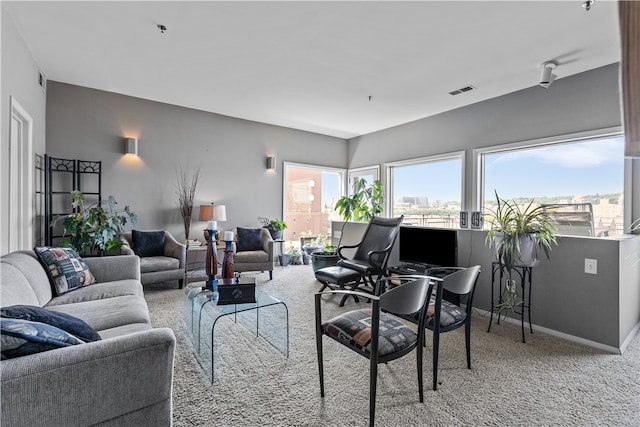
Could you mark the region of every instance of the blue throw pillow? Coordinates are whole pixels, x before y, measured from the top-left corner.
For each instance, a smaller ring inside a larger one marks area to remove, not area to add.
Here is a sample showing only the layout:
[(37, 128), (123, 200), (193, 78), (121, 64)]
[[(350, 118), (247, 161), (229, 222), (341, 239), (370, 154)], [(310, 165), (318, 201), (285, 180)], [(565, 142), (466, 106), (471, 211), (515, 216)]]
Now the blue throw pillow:
[(82, 320), (71, 315), (46, 309), (38, 306), (18, 305), (0, 308), (0, 317), (18, 319), (34, 322), (44, 323), (61, 329), (79, 338), (85, 342), (90, 342), (102, 339), (95, 329)]
[(160, 256), (164, 256), (164, 251), (165, 235), (164, 231), (144, 231), (132, 230), (132, 248), (135, 254), (141, 257)]
[(56, 295), (61, 295), (78, 288), (95, 283), (95, 278), (84, 261), (73, 248), (63, 247), (37, 247), (33, 249), (39, 260), (45, 269)]
[(83, 341), (61, 329), (44, 323), (35, 322), (19, 319), (0, 318), (0, 344), (1, 348), (0, 353), (0, 359), (6, 359), (13, 358), (73, 345), (83, 344)]
[(261, 227), (257, 229), (249, 228), (245, 228), (237, 227), (237, 251), (243, 251), (262, 250), (263, 248), (261, 237), (262, 231)]

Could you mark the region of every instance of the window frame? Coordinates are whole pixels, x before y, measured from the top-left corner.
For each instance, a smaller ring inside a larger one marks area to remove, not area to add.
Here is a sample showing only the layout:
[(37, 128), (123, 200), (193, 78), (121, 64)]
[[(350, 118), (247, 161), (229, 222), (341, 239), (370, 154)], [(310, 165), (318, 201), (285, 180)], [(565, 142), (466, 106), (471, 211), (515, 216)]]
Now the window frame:
[(460, 195), (461, 211), (466, 210), (466, 150), (455, 151), (420, 157), (384, 163), (385, 177), (385, 210), (391, 215), (393, 215), (392, 202), (394, 195), (393, 168), (400, 167), (458, 159), (461, 161), (461, 182)]
[[(477, 211), (484, 212), (485, 188), (485, 168), (484, 159), (486, 154), (493, 154), (508, 151), (513, 151), (564, 144), (576, 143), (591, 140), (625, 136), (621, 126), (615, 126), (613, 127), (603, 128), (586, 131), (535, 139), (477, 148), (473, 150), (473, 165), (474, 187), (472, 202), (472, 210)], [(623, 209), (624, 215), (623, 219), (624, 221), (623, 227), (627, 231), (631, 223), (631, 207), (627, 207), (627, 201), (632, 200), (633, 186), (632, 180), (629, 178), (632, 174), (632, 163), (628, 158), (624, 157), (623, 184), (623, 195), (625, 202)]]

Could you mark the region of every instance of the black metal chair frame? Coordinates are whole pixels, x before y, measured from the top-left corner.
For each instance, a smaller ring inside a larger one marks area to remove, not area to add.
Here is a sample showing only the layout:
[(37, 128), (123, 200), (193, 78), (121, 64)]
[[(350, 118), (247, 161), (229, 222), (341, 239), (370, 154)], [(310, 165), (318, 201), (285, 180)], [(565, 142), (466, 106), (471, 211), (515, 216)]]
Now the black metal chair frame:
[[(431, 268), (425, 272), (431, 281), (435, 283), (434, 287), (435, 291), (435, 309), (433, 327), (426, 323), (424, 327), (433, 331), (433, 390), (437, 390), (439, 346), (440, 333), (448, 332), (459, 328), (465, 326), (465, 337), (467, 368), (471, 369), (470, 341), (471, 331), (471, 315), (473, 304), (473, 299), (478, 278), (481, 270), (479, 265), (466, 268), (462, 267), (451, 267)], [(462, 297), (466, 296), (465, 309), (466, 316), (464, 320), (444, 327), (441, 326), (441, 310), (444, 290)], [(440, 270), (448, 271), (457, 270), (443, 278), (430, 276)], [(406, 319), (414, 323), (418, 323), (415, 318), (402, 316)]]
[[(403, 216), (395, 218), (389, 218), (373, 217), (367, 226), (362, 238), (358, 243), (351, 245), (341, 245), (338, 249), (337, 253), (339, 258), (337, 265), (357, 272), (361, 275), (360, 280), (339, 285), (322, 280), (323, 287), (319, 290), (322, 291), (326, 288), (335, 289), (348, 289), (352, 290), (359, 289), (364, 292), (368, 291), (360, 287), (361, 284), (371, 288), (370, 293), (374, 294), (377, 281), (381, 279), (386, 272), (386, 268), (391, 251), (396, 240), (400, 226), (403, 220)], [(387, 237), (388, 244), (384, 248), (372, 250), (362, 249), (364, 243), (370, 238), (368, 233), (376, 227), (386, 227), (390, 229), (390, 233)], [(342, 251), (356, 248), (356, 252), (352, 258), (348, 258)], [(355, 302), (359, 302), (358, 295), (344, 295), (339, 305), (343, 305), (345, 300), (350, 296), (354, 298)]]
[[(402, 357), (416, 349), (416, 359), (419, 395), (419, 402), (424, 402), (423, 371), (423, 352), (425, 328), (425, 314), (433, 288), (433, 283), (424, 276), (398, 276), (391, 278), (385, 278), (381, 280), (405, 281), (406, 282), (378, 296), (351, 290), (332, 290), (315, 293), (315, 319), (317, 352), (321, 397), (325, 397), (322, 336), (325, 335), (322, 323), (321, 306), (322, 296), (329, 294), (355, 295), (370, 299), (372, 303), (371, 308), (372, 312), (370, 353), (357, 352), (370, 360), (369, 425), (374, 426), (377, 376), (378, 364), (385, 363)], [(382, 357), (378, 355), (380, 311), (404, 317), (413, 313), (418, 313), (418, 325), (416, 342), (401, 351)]]

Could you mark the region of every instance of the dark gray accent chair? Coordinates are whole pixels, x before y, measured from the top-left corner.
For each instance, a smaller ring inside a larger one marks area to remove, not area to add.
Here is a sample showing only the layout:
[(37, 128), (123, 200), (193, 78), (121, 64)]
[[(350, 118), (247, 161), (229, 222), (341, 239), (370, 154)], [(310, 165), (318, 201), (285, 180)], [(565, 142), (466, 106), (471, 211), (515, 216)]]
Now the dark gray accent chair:
[[(175, 239), (168, 231), (164, 231), (164, 249), (162, 255), (154, 256), (141, 256), (140, 261), (141, 283), (143, 285), (173, 281), (178, 281), (179, 288), (183, 287), (185, 275), (186, 251), (186, 245), (182, 244)], [(120, 234), (120, 238), (126, 245), (121, 248), (122, 255), (136, 255), (133, 249), (132, 232), (125, 232)], [(143, 231), (161, 231), (159, 230), (140, 230)]]
[(267, 228), (261, 228), (260, 241), (260, 245), (259, 249), (249, 250), (237, 250), (238, 246), (238, 229), (234, 230), (234, 237), (236, 240), (235, 244), (236, 250), (234, 254), (234, 271), (239, 273), (253, 271), (268, 271), (270, 280), (272, 281), (274, 261), (274, 242), (270, 233)]

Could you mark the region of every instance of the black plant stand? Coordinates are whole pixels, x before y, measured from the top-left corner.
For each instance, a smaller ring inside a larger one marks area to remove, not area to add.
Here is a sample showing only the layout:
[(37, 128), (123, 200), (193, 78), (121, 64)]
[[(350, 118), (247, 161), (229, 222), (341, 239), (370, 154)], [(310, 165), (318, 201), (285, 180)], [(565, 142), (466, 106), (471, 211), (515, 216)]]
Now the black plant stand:
[[(516, 274), (516, 281), (519, 277), (522, 299), (522, 304), (519, 303), (520, 311), (514, 310), (515, 313), (521, 315), (522, 342), (526, 343), (525, 339), (524, 322), (524, 315), (525, 309), (528, 313), (528, 318), (530, 333), (533, 333), (531, 318), (531, 297), (532, 275), (533, 267), (521, 266), (517, 266), (512, 269)], [(491, 313), (490, 320), (487, 332), (490, 332), (494, 315), (494, 309), (498, 309), (497, 316), (497, 324), (500, 324), (500, 307), (503, 302), (503, 294), (504, 288), (503, 284), (504, 274), (501, 264), (497, 262), (492, 262), (492, 279), (491, 302)], [(498, 305), (495, 304), (494, 294), (496, 273), (499, 272), (498, 289)], [(528, 283), (528, 297), (526, 290)]]

